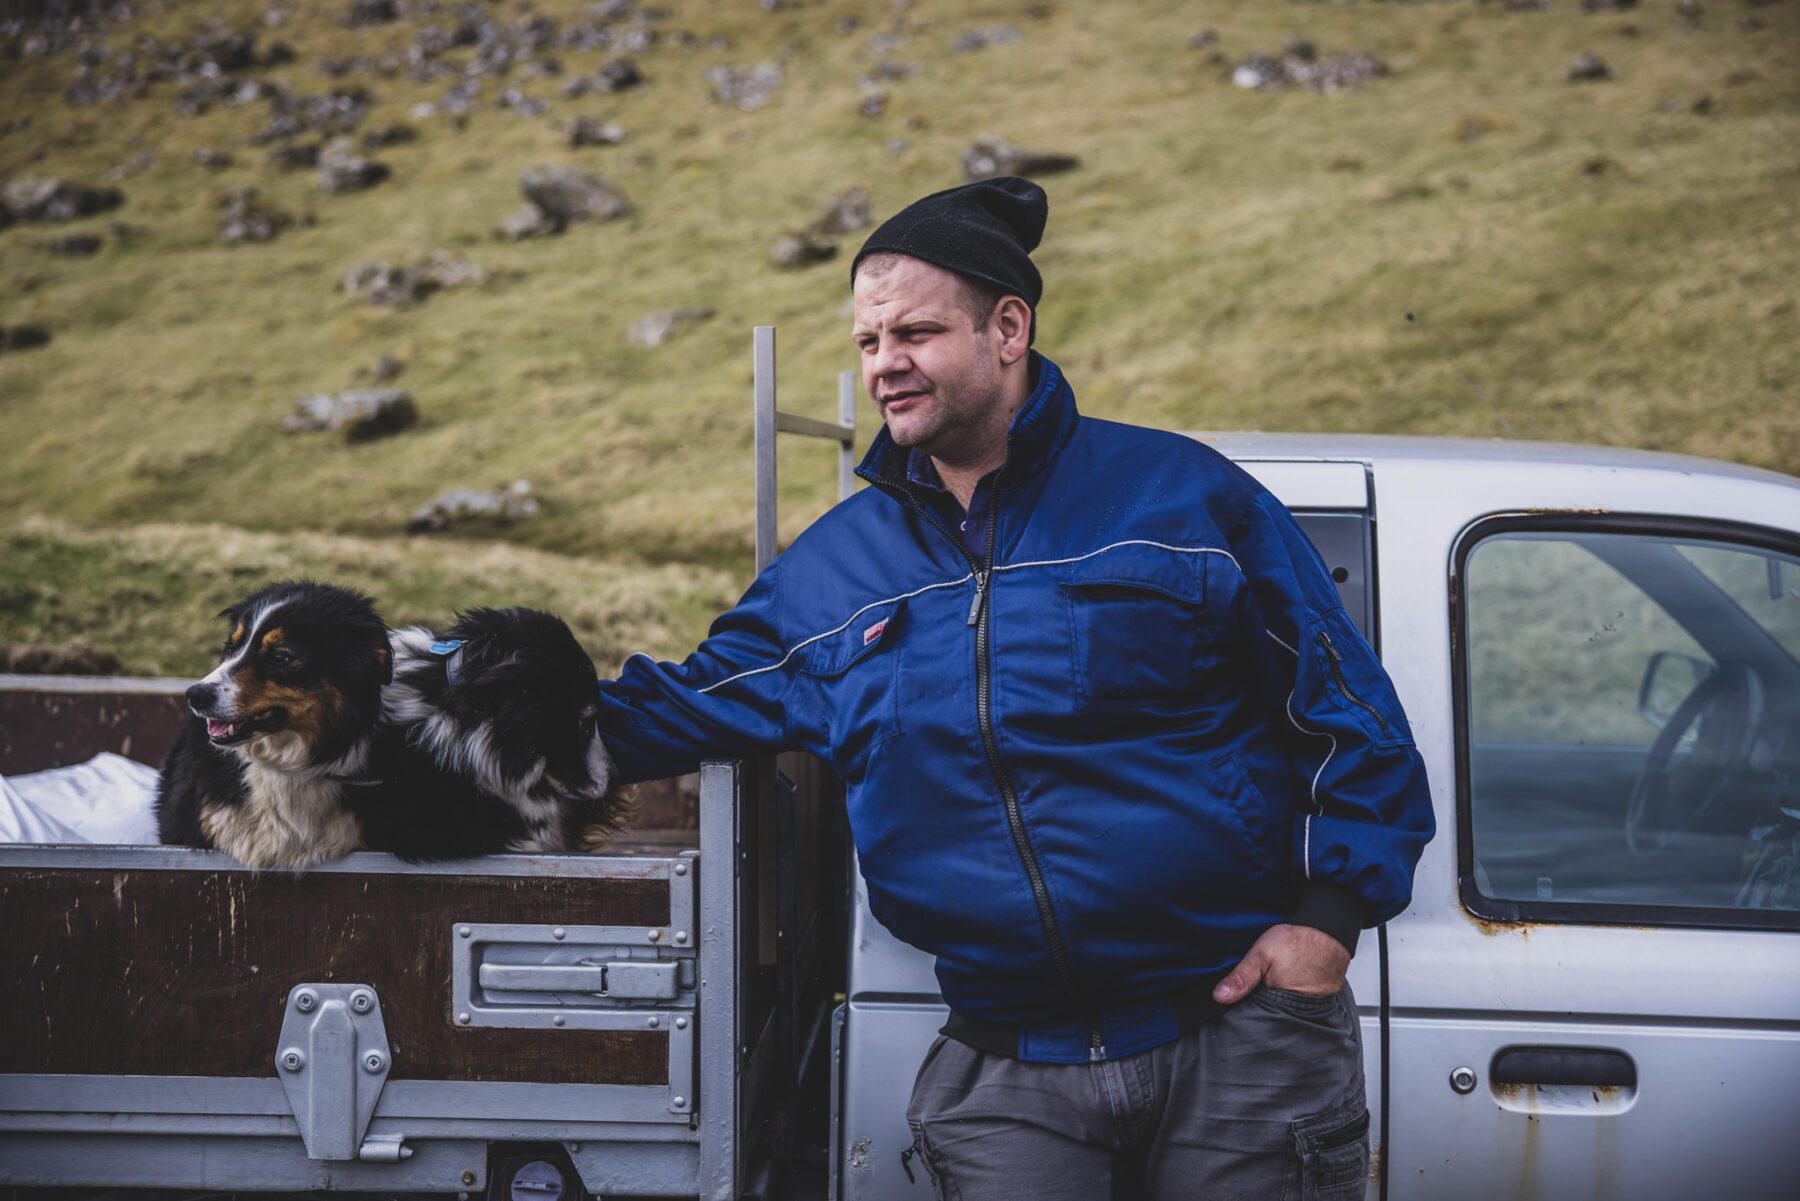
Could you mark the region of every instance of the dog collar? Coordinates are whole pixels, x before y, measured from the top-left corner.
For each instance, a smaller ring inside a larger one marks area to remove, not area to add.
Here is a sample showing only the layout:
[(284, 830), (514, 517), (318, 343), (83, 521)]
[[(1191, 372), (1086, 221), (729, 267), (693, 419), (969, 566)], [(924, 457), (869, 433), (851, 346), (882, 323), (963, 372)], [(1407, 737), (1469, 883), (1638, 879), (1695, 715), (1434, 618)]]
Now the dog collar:
[(445, 664), (447, 681), (452, 686), (458, 686), (462, 681), (462, 656), (463, 640), (439, 640), (431, 643), (428, 649), (430, 653), (443, 659)]

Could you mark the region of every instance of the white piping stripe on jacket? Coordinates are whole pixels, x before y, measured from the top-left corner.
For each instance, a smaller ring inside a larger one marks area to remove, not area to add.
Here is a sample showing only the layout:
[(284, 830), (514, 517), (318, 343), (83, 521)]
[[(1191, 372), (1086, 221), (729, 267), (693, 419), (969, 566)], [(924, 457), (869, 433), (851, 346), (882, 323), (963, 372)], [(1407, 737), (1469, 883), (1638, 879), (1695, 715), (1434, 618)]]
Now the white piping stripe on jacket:
[(1232, 562), (1233, 566), (1242, 570), (1234, 556), (1222, 549), (1211, 547), (1182, 547), (1144, 539), (1132, 539), (1112, 543), (1088, 553), (1068, 558), (996, 565), (994, 569), (996, 573), (1024, 568), (1063, 565), (1082, 561), (1121, 547), (1138, 545), (1148, 546), (1183, 554), (1213, 554), (1223, 556)]
[[(975, 578), (972, 572), (953, 580), (935, 583), (910, 592), (871, 602), (859, 609), (838, 626), (807, 638), (785, 652), (782, 658), (775, 663), (741, 672), (696, 690), (702, 695), (732, 682), (781, 668), (797, 653), (812, 643), (843, 631), (865, 612), (883, 605), (914, 597), (935, 589), (958, 586)], [(1136, 545), (1151, 546), (1177, 553), (1192, 554), (1217, 554), (1231, 560), (1234, 566), (1238, 566), (1236, 559), (1228, 551), (1211, 547), (1181, 547), (1149, 540), (1134, 539), (1116, 542), (1079, 556), (1069, 558), (998, 565), (993, 569), (996, 573), (1024, 568), (1062, 565), (1081, 561), (1121, 547)]]
[(931, 584), (913, 591), (871, 602), (856, 611), (839, 626), (807, 638), (788, 650), (779, 661), (766, 666), (744, 671), (697, 690), (702, 695), (726, 684), (755, 675), (779, 669), (801, 650), (808, 645), (842, 631), (855, 622), (858, 617), (872, 609), (898, 601), (912, 598), (932, 590), (957, 586), (974, 578), (972, 572), (957, 579)]
[(1303, 823), (1303, 876), (1310, 880), (1310, 823), (1313, 815), (1323, 816), (1323, 807), (1317, 796), (1318, 781), (1337, 748), (1337, 739), (1328, 731), (1308, 731), (1296, 719), (1291, 706), (1294, 693), (1297, 689), (1298, 680), (1299, 656), (1297, 650), (1269, 630), (1265, 629), (1267, 635), (1296, 658), (1296, 684), (1287, 697), (1284, 708), (1290, 723), (1301, 733), (1310, 736), (1324, 736), (1330, 740), (1331, 746), (1312, 778), (1309, 794), (1316, 813), (1305, 816)]

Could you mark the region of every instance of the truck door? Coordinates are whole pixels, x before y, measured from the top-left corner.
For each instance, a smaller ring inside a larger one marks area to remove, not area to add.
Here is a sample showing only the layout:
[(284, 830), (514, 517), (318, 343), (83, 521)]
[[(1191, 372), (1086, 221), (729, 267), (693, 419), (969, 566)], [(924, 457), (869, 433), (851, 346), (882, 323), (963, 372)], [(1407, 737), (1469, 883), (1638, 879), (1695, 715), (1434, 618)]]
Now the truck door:
[[(1452, 554), (1451, 689), (1455, 715), (1455, 807), (1421, 869), (1414, 909), (1389, 928), (1393, 1004), (1386, 1195), (1391, 1198), (1787, 1198), (1800, 1189), (1800, 729), (1800, 536), (1744, 524), (1587, 513), (1535, 513), (1485, 518), (1463, 532)], [(1435, 780), (1443, 820), (1451, 782)], [(1457, 898), (1447, 895), (1452, 857)]]

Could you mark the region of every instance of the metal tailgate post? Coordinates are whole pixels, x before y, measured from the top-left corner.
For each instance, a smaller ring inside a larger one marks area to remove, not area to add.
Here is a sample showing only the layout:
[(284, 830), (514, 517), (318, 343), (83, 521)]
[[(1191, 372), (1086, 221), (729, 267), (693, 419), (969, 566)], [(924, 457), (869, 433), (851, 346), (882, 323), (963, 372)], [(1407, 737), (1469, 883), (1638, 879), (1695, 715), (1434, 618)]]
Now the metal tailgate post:
[(828, 439), (839, 444), (839, 500), (847, 499), (855, 489), (855, 372), (840, 372), (838, 378), (839, 421), (835, 424), (777, 410), (776, 361), (776, 327), (756, 326), (753, 331), (753, 385), (755, 484), (755, 569), (759, 575), (777, 555), (777, 480), (776, 435), (781, 432)]
[(700, 1136), (698, 1196), (705, 1201), (737, 1201), (740, 1151), (737, 1137), (740, 1125), (738, 933), (739, 857), (735, 843), (738, 812), (745, 773), (740, 762), (702, 763), (699, 805), (700, 938), (699, 949), (699, 1042), (700, 1064), (699, 1107)]

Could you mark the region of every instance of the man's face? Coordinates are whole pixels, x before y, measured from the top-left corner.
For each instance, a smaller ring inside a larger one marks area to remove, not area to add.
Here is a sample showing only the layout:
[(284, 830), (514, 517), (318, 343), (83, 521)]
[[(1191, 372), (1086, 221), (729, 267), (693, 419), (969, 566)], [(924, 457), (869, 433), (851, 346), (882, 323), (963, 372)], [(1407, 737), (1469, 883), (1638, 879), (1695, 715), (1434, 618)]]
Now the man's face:
[(1005, 439), (1000, 349), (990, 330), (977, 331), (963, 302), (962, 283), (954, 273), (915, 258), (899, 256), (884, 270), (860, 269), (854, 282), (853, 336), (861, 351), (863, 386), (879, 408), (895, 443), (904, 447), (919, 447), (940, 460), (956, 464), (979, 454), (997, 438)]

